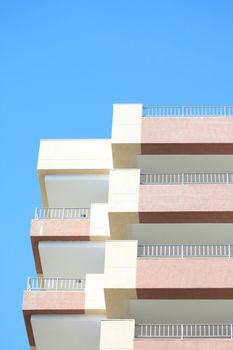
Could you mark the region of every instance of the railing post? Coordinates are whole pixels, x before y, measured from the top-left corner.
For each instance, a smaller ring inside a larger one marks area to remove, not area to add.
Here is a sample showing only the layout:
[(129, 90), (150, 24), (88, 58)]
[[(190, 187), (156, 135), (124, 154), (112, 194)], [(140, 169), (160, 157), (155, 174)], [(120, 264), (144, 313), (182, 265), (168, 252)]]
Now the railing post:
[(184, 250), (183, 252), (184, 248), (183, 243), (181, 246), (181, 257), (183, 260), (184, 256)]
[(38, 219), (38, 208), (36, 208), (35, 211), (35, 219)]
[(30, 277), (28, 277), (27, 282), (27, 291), (31, 290), (30, 285)]
[(184, 117), (184, 106), (182, 106), (182, 117)]
[(56, 292), (58, 289), (58, 278), (57, 276), (56, 283)]
[(224, 107), (224, 115), (226, 118), (227, 114), (227, 110), (225, 105)]
[(233, 325), (231, 323), (231, 341), (233, 338)]
[(183, 330), (183, 326), (185, 325), (181, 324), (181, 340), (183, 340), (183, 332), (184, 334)]
[(231, 257), (231, 245), (229, 243), (228, 248), (228, 255), (230, 259)]

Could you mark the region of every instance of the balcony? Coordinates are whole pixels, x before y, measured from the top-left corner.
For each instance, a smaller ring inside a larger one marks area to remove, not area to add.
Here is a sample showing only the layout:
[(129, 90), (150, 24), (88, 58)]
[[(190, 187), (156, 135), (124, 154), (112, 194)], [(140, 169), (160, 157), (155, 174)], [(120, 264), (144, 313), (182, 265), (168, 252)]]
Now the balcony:
[(211, 323), (173, 324), (169, 323), (165, 324), (138, 324), (135, 319), (129, 319), (121, 320), (117, 320), (102, 320), (101, 325), (100, 350), (110, 349), (119, 350), (119, 349), (150, 350), (158, 349), (159, 350), (191, 350), (189, 349), (196, 350), (233, 350), (232, 331), (232, 323)]
[(150, 350), (155, 348), (159, 350), (192, 349), (202, 350), (213, 349), (233, 349), (233, 334), (232, 330), (233, 326), (232, 324), (149, 324), (151, 325), (144, 324), (136, 325), (135, 330), (134, 350)]
[(114, 105), (113, 114), (112, 145), (114, 166), (120, 168), (130, 168), (135, 167), (135, 157), (139, 155), (158, 154), (233, 154), (233, 106), (224, 106), (216, 107), (210, 106), (184, 107), (146, 107), (140, 104), (125, 105)]
[[(72, 260), (69, 265), (73, 251), (85, 246), (84, 242), (82, 246), (81, 241), (99, 241), (99, 247), (101, 241), (109, 238), (109, 231), (108, 212), (107, 205), (103, 203), (91, 204), (91, 208), (36, 208), (35, 217), (32, 221), (31, 226), (31, 239), (37, 273), (42, 275), (43, 271), (47, 276), (53, 274), (58, 275), (60, 274), (59, 270), (51, 270), (46, 274), (48, 262), (49, 256), (43, 254), (43, 251), (50, 248), (51, 253), (56, 261), (56, 252), (59, 248), (59, 256), (56, 264), (57, 268), (61, 265), (58, 260), (62, 260), (63, 255), (65, 260), (64, 264), (72, 271), (72, 266), (83, 264), (83, 261)], [(94, 242), (85, 247), (88, 248), (93, 248)], [(94, 266), (99, 266), (98, 261), (93, 261)], [(103, 272), (103, 268), (102, 270), (92, 271), (99, 273)], [(96, 255), (92, 249), (92, 251), (91, 256)], [(95, 247), (97, 248), (98, 244), (96, 242)], [(65, 252), (67, 252), (68, 256), (65, 256)]]
[[(35, 346), (38, 350), (46, 348), (54, 348), (55, 344), (59, 348), (58, 338), (64, 344), (64, 340), (60, 339), (62, 334), (72, 349), (82, 346), (83, 349), (98, 349), (99, 329), (100, 315), (105, 319), (105, 308), (103, 288), (103, 275), (99, 274), (87, 274), (85, 280), (81, 278), (29, 278), (27, 288), (24, 294), (23, 307), (24, 317), (30, 345)], [(90, 339), (83, 337), (82, 332), (83, 328), (87, 327), (92, 334), (95, 340), (95, 344), (90, 345)], [(71, 328), (67, 335), (67, 325), (71, 326), (73, 325), (80, 326), (80, 330)], [(58, 328), (53, 328), (54, 324), (58, 324)], [(72, 338), (71, 344), (67, 336)], [(94, 314), (90, 316), (84, 314)], [(85, 323), (85, 327), (81, 324)]]
[(136, 280), (137, 294), (138, 299), (165, 299), (188, 299), (192, 298), (199, 299), (231, 299), (233, 290), (233, 279), (228, 275), (233, 273), (233, 245), (229, 244), (178, 244), (174, 245), (168, 244), (145, 244), (143, 245), (138, 245)]
[[(125, 170), (113, 170), (110, 174), (109, 197), (109, 216), (111, 237), (114, 239), (122, 239), (127, 238), (127, 232), (129, 225), (135, 224), (162, 223), (233, 223), (233, 172), (208, 172), (198, 173), (194, 172), (164, 173), (157, 173), (140, 175), (140, 169), (131, 169)], [(205, 167), (213, 167), (212, 158), (211, 163)]]
[(139, 201), (140, 222), (153, 222), (157, 220), (160, 222), (176, 222), (176, 220), (183, 222), (233, 222), (233, 204), (232, 200), (233, 190), (233, 173), (183, 173), (181, 174), (153, 174), (141, 175)]
[[(213, 244), (205, 245), (201, 244), (173, 245), (158, 245), (154, 244), (138, 245), (138, 241), (106, 241), (105, 266), (104, 274), (105, 278), (105, 293), (107, 313), (109, 317), (126, 317), (126, 312), (125, 305), (130, 300), (158, 300), (167, 299), (175, 300), (206, 299), (231, 300), (233, 295), (233, 249), (232, 244)], [(116, 290), (122, 291), (116, 294)]]

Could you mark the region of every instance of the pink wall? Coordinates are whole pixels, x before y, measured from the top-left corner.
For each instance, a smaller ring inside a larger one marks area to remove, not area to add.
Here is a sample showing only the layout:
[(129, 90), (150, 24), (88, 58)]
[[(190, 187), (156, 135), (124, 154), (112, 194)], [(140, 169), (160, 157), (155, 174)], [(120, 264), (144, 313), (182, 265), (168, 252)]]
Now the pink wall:
[(75, 238), (80, 237), (80, 238), (84, 237), (84, 239), (88, 239), (90, 234), (90, 220), (86, 220), (80, 219), (82, 220), (32, 220), (31, 227), (31, 236), (50, 237), (51, 239), (54, 237), (63, 237), (65, 238), (70, 237)]
[(222, 339), (214, 339), (206, 340), (197, 339), (193, 340), (134, 340), (134, 350), (233, 350), (233, 340), (227, 339), (226, 340)]
[(138, 298), (146, 299), (157, 298), (184, 298), (188, 298), (192, 297), (199, 298), (228, 298), (233, 296), (233, 259), (227, 258), (207, 258), (161, 259), (149, 259), (137, 258), (137, 268), (136, 283)]
[(139, 192), (139, 202), (140, 222), (233, 222), (233, 185), (219, 185), (208, 184), (206, 185), (141, 185)]
[(28, 291), (24, 292), (23, 306), (23, 310), (26, 311), (30, 310), (33, 313), (57, 313), (61, 314), (63, 312), (71, 313), (84, 313), (85, 305), (85, 292), (83, 291), (31, 291), (27, 292)]
[[(195, 151), (198, 153), (218, 153), (222, 152), (231, 153), (233, 152), (233, 119), (231, 118), (206, 117), (200, 118), (144, 118), (142, 120), (142, 136), (141, 140), (142, 146), (142, 153), (157, 153), (156, 148), (151, 145), (162, 144), (163, 148), (157, 150), (160, 152), (165, 153), (168, 151), (174, 153), (182, 153), (182, 150), (179, 146), (179, 144), (186, 144), (187, 148), (183, 148), (183, 152), (192, 153)], [(164, 145), (173, 145), (173, 149), (166, 148)]]

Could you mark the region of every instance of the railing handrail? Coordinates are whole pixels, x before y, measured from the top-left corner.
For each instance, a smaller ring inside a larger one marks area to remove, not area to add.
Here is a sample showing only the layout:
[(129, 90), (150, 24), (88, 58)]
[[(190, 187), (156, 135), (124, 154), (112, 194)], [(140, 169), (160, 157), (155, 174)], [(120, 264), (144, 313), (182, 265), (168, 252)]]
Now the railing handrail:
[(140, 184), (145, 185), (153, 184), (161, 185), (192, 184), (233, 184), (233, 173), (229, 172), (195, 172), (197, 173), (191, 172), (181, 172), (177, 173), (145, 173), (140, 174)]
[(51, 220), (55, 219), (59, 219), (63, 220), (68, 219), (89, 219), (90, 217), (90, 208), (55, 208), (41, 207), (37, 207), (35, 210), (35, 219), (51, 219)]
[(203, 258), (207, 257), (218, 258), (224, 257), (231, 258), (233, 257), (233, 245), (229, 244), (138, 244), (138, 257), (151, 258), (194, 258), (198, 257)]
[(68, 278), (48, 277), (50, 278), (42, 277), (28, 277), (27, 287), (27, 291), (32, 291), (32, 290), (36, 291), (45, 290), (57, 290), (55, 291), (62, 290), (84, 290), (85, 288), (85, 279), (79, 278)]
[(135, 324), (135, 336), (138, 338), (175, 338), (179, 339), (190, 338), (228, 338), (232, 339), (233, 331), (233, 323), (215, 324), (217, 323), (210, 324), (206, 324), (201, 324)]
[(144, 117), (229, 117), (233, 116), (233, 106), (143, 106), (142, 115)]

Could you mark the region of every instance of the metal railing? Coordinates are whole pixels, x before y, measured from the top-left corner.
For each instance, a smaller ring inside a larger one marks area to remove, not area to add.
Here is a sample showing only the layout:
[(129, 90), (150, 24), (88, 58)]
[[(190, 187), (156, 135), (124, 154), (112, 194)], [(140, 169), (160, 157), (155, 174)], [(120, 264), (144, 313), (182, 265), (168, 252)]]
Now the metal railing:
[(83, 279), (57, 278), (30, 278), (29, 276), (27, 284), (27, 290), (30, 291), (43, 291), (47, 290), (60, 291), (64, 290), (66, 291), (81, 290), (85, 289), (85, 280)]
[(143, 106), (143, 117), (233, 117), (233, 106)]
[(146, 244), (142, 245), (138, 245), (138, 257), (151, 258), (187, 258), (204, 257), (202, 258), (209, 257), (224, 258), (229, 258), (233, 257), (233, 245), (228, 244), (216, 245), (215, 244), (211, 245), (194, 245), (184, 244), (178, 245), (156, 244)]
[(140, 184), (145, 185), (167, 185), (188, 184), (233, 184), (233, 173), (172, 173), (174, 174), (168, 173), (166, 174), (158, 173), (156, 174), (141, 174), (140, 179)]
[(135, 326), (135, 336), (138, 338), (174, 338), (178, 339), (193, 338), (228, 338), (232, 339), (233, 333), (233, 324), (140, 324)]
[(35, 219), (59, 219), (63, 220), (68, 219), (89, 219), (90, 217), (90, 209), (88, 208), (36, 208), (35, 213)]

